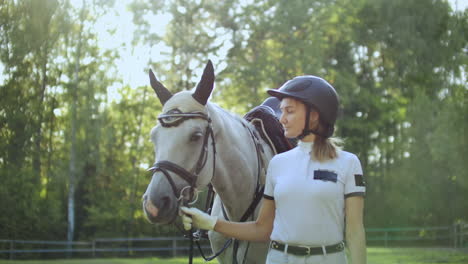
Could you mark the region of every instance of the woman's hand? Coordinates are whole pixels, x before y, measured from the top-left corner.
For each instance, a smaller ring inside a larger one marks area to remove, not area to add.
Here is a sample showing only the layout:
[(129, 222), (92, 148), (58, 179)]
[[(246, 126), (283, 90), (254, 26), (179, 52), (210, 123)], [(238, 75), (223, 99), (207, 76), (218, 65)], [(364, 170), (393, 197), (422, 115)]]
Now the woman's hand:
[(181, 211), (183, 212), (182, 216), (182, 220), (184, 227), (184, 229), (188, 231), (193, 227), (191, 226), (198, 228), (206, 230), (213, 230), (215, 225), (217, 221), (217, 217), (209, 215), (196, 208), (180, 207)]
[(216, 216), (212, 216), (205, 213), (196, 208), (181, 207), (180, 210), (185, 230), (189, 230), (193, 227), (208, 230), (213, 230), (222, 234), (227, 237), (235, 238), (240, 240), (255, 241), (259, 242), (262, 241), (269, 241), (273, 226), (275, 209), (275, 204), (273, 200), (265, 199), (264, 197), (262, 206), (261, 206), (259, 215), (256, 221), (246, 222), (230, 222)]

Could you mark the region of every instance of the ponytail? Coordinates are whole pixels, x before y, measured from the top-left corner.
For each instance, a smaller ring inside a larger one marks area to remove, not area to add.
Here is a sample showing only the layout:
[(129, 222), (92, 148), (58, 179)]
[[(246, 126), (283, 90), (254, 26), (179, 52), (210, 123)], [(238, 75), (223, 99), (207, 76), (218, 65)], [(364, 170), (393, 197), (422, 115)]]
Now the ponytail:
[(316, 136), (315, 139), (313, 147), (312, 158), (320, 162), (324, 162), (330, 160), (332, 160), (336, 158), (338, 154), (338, 151), (341, 150), (342, 140), (339, 138), (325, 138), (320, 136)]
[[(338, 153), (342, 148), (343, 140), (339, 138), (335, 137), (331, 137), (327, 138), (316, 134), (313, 146), (312, 158), (320, 162), (323, 162), (337, 158)], [(329, 126), (323, 123), (324, 122), (319, 122), (318, 127), (319, 134), (323, 134), (323, 131), (329, 130), (334, 128)]]

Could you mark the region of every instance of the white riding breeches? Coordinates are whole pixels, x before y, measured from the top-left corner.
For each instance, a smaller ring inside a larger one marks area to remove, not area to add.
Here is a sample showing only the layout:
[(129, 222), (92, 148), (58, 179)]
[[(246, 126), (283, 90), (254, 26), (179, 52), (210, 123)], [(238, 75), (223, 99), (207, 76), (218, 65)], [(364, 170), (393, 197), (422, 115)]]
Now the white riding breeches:
[(285, 253), (281, 251), (270, 248), (267, 257), (266, 264), (346, 264), (347, 262), (345, 251), (324, 255), (299, 256), (291, 254)]

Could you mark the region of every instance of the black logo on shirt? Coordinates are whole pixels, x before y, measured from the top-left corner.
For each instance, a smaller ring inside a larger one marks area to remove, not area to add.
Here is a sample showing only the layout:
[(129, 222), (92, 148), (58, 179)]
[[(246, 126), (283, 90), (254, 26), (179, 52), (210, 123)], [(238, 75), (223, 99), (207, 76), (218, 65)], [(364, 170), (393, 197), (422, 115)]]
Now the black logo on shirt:
[(366, 183), (363, 175), (359, 174), (356, 174), (354, 175), (355, 179), (355, 185), (358, 186), (365, 187), (366, 185)]
[(314, 179), (325, 181), (337, 182), (337, 175), (335, 172), (324, 170), (314, 170)]

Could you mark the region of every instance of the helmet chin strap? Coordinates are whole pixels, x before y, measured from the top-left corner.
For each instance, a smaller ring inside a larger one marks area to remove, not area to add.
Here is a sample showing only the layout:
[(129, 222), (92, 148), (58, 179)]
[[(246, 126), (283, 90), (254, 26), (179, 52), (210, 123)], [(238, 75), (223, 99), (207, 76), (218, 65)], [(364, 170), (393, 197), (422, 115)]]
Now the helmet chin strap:
[(303, 130), (301, 134), (298, 136), (297, 137), (298, 140), (301, 140), (307, 136), (311, 134), (312, 134), (326, 138), (329, 138), (330, 136), (322, 134), (317, 130), (313, 130), (309, 128), (309, 122), (311, 110), (311, 107), (307, 105), (306, 106), (306, 114), (305, 125)]
[(306, 112), (305, 125), (303, 130), (301, 134), (298, 136), (297, 137), (298, 140), (302, 140), (305, 137), (313, 133), (313, 131), (309, 129), (309, 124), (310, 114), (311, 110), (309, 106), (306, 105)]

